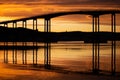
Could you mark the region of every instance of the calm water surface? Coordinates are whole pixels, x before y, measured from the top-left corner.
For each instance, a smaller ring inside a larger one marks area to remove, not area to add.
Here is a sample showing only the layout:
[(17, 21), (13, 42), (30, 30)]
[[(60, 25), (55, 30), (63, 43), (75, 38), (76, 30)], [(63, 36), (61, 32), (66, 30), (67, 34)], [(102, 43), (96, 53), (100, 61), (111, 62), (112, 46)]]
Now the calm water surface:
[[(61, 67), (65, 69), (65, 70), (76, 71), (91, 71), (92, 69), (92, 44), (85, 44), (82, 42), (60, 42), (56, 43), (52, 43), (51, 48), (51, 65), (53, 65)], [(109, 71), (111, 70), (111, 48), (110, 43), (106, 43), (108, 44), (101, 44), (100, 49), (100, 70)], [(26, 56), (27, 64), (32, 64), (35, 59), (37, 58), (37, 65), (38, 64), (44, 64), (44, 45), (43, 43), (39, 43), (37, 44), (42, 47), (37, 50), (37, 53), (37, 54), (35, 52), (36, 50), (34, 50), (34, 58), (33, 60), (33, 50), (26, 50)], [(117, 42), (116, 51), (116, 68), (117, 72), (120, 72), (120, 67), (119, 69), (120, 63), (120, 46), (119, 44), (120, 42)], [(23, 51), (21, 50), (17, 50), (17, 64), (15, 65), (19, 64), (23, 64), (22, 59), (22, 55)], [(8, 63), (6, 64), (13, 64), (13, 50), (8, 50)], [(3, 63), (4, 63), (4, 50), (0, 50), (0, 62)], [(26, 43), (29, 45), (32, 43)], [(1, 45), (3, 44), (2, 42)], [(21, 43), (16, 43), (19, 44)], [(37, 57), (35, 56), (37, 55)], [(9, 44), (10, 46), (10, 43)]]

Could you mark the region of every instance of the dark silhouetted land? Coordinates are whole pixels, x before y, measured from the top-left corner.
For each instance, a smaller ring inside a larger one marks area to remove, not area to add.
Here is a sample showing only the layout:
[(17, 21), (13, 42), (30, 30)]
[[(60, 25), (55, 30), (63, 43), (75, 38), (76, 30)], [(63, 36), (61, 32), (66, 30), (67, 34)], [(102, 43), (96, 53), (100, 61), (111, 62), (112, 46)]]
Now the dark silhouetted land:
[(50, 33), (45, 32), (41, 32), (36, 30), (28, 29), (20, 27), (18, 28), (14, 28), (0, 27), (0, 41), (3, 42), (50, 42), (65, 41), (84, 41), (88, 43), (91, 42), (107, 42), (109, 40), (120, 40), (120, 33), (104, 32), (94, 33), (96, 32), (92, 33), (94, 32), (82, 32), (78, 31), (70, 32), (48, 32)]

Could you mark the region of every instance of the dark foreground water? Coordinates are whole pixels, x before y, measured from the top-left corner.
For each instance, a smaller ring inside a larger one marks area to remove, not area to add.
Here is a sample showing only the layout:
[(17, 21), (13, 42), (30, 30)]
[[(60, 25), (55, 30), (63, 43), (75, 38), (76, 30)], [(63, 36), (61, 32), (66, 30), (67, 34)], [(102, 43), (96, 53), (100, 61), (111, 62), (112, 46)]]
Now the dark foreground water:
[[(87, 72), (91, 72), (92, 70), (92, 44), (85, 44), (82, 42), (59, 42), (57, 43), (52, 43), (51, 46), (51, 59), (50, 57), (51, 66), (56, 66), (64, 70), (71, 71), (80, 72), (78, 71)], [(6, 50), (0, 50), (0, 59), (1, 67), (3, 63), (8, 65), (12, 64), (16, 64), (13, 66), (18, 66), (23, 64), (24, 62), (24, 65), (29, 65), (33, 64), (44, 65), (44, 43), (37, 43), (38, 47), (39, 46), (41, 47), (38, 49), (33, 49), (25, 50), (26, 52), (24, 54), (24, 60), (23, 57), (23, 50), (16, 50), (16, 52), (12, 50), (8, 50), (7, 60), (6, 57)], [(107, 72), (106, 71), (110, 72), (111, 70), (111, 46), (110, 42), (106, 44), (100, 44), (100, 70), (103, 71)], [(120, 47), (119, 42), (117, 42), (116, 49), (116, 71), (119, 72), (120, 72)], [(27, 43), (27, 45), (32, 45), (32, 43)], [(21, 45), (21, 43), (17, 43), (17, 45)], [(12, 45), (12, 43), (9, 43), (9, 45)], [(1, 43), (1, 45), (3, 44), (5, 43)], [(13, 54), (14, 52), (14, 56)]]

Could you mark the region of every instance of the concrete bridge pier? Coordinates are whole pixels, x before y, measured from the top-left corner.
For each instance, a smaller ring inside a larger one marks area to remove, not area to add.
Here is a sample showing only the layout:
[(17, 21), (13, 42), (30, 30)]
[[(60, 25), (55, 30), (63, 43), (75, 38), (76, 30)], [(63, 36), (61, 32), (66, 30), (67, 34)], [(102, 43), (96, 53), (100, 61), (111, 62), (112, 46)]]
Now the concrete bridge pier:
[[(33, 49), (33, 66), (34, 64), (38, 64), (37, 61), (37, 54), (38, 56), (37, 51), (39, 50), (35, 49), (37, 50)], [(37, 19), (33, 19), (33, 30), (38, 30), (38, 20)], [(33, 46), (36, 47), (37, 46), (37, 42), (34, 42), (33, 40)]]
[(38, 23), (37, 19), (33, 19), (33, 30), (38, 30), (37, 27), (38, 27), (37, 23)]
[[(22, 50), (22, 62), (23, 64), (27, 64), (27, 51), (26, 50)], [(27, 20), (23, 20), (22, 22), (22, 26), (23, 28), (27, 28)], [(22, 44), (23, 48), (25, 46), (27, 46), (27, 42), (23, 41), (22, 40)]]
[(45, 18), (44, 23), (44, 32), (51, 32), (51, 19), (49, 18)]
[(22, 50), (22, 63), (25, 64), (25, 60), (24, 58), (25, 54), (24, 56), (24, 50)]
[[(113, 76), (116, 72), (116, 44), (115, 37), (113, 37), (113, 40), (111, 42), (111, 68), (112, 74)], [(116, 14), (114, 13), (115, 14), (111, 14), (111, 32), (115, 34), (112, 35), (115, 36), (116, 30)]]
[(11, 50), (13, 51), (12, 54), (13, 64), (17, 64), (17, 50)]
[(25, 56), (25, 64), (27, 64), (27, 50), (23, 50), (26, 52), (24, 52)]
[(23, 64), (27, 64), (27, 51), (26, 50), (22, 50), (22, 62)]
[[(12, 52), (13, 60), (13, 64), (17, 64), (17, 50), (13, 49)], [(12, 25), (13, 28), (17, 28), (17, 22), (13, 22)], [(17, 42), (13, 41), (13, 47), (16, 46), (17, 46)], [(13, 36), (16, 37), (16, 35)]]
[(17, 64), (17, 50), (15, 50), (15, 64)]
[(4, 63), (8, 63), (8, 50), (4, 50)]
[(22, 26), (23, 28), (27, 28), (27, 21), (25, 20), (22, 21)]
[[(99, 71), (100, 65), (98, 64), (100, 64), (99, 60), (100, 62), (100, 54), (99, 56), (100, 52), (100, 44), (99, 39), (100, 41), (99, 37), (96, 36), (98, 35), (94, 35), (96, 39), (93, 40), (93, 56), (92, 61), (93, 65), (92, 69), (93, 67), (93, 72), (95, 73), (99, 73)], [(116, 44), (115, 37), (114, 37), (113, 37), (111, 43), (111, 72), (113, 76), (116, 72)], [(100, 31), (99, 16), (100, 15), (93, 15), (93, 21), (92, 25), (93, 23), (93, 29), (92, 27), (93, 32), (99, 32)], [(115, 36), (116, 34), (115, 35), (116, 31), (116, 14), (114, 13), (112, 14), (111, 15), (111, 31), (113, 34), (113, 36)]]
[[(38, 49), (33, 49), (33, 65), (37, 65), (38, 63)], [(37, 45), (32, 45), (35, 47)]]
[(15, 28), (17, 28), (17, 22), (13, 22), (13, 23), (12, 27)]
[[(93, 47), (92, 51), (93, 51), (92, 59), (93, 67), (92, 66), (93, 70), (92, 68), (94, 74), (95, 73), (99, 73), (99, 69), (100, 65), (99, 66), (100, 54), (99, 56), (100, 52), (100, 42), (98, 41), (99, 39), (97, 38), (100, 38), (96, 36), (98, 35), (94, 35), (95, 37), (95, 39), (93, 39)], [(99, 32), (100, 28), (99, 19), (99, 15), (93, 15), (93, 32)]]
[[(22, 22), (22, 26), (23, 28), (27, 28), (27, 21), (25, 20), (23, 21)], [(26, 41), (22, 41), (22, 45), (24, 46), (28, 46), (27, 45)]]
[(44, 55), (44, 62), (45, 68), (50, 69), (51, 65), (51, 43), (43, 43), (45, 44)]
[[(4, 49), (4, 63), (8, 63), (8, 49)], [(4, 46), (8, 46), (8, 42), (6, 42), (8, 41), (4, 42)], [(4, 27), (8, 27), (8, 23), (6, 23), (5, 22)]]
[[(45, 68), (50, 69), (51, 63), (51, 42), (50, 44), (49, 39), (48, 37), (46, 41), (45, 39), (44, 48), (45, 46), (44, 51), (44, 62)], [(46, 33), (51, 32), (51, 22), (50, 18), (45, 18), (44, 27), (44, 32), (48, 32)]]

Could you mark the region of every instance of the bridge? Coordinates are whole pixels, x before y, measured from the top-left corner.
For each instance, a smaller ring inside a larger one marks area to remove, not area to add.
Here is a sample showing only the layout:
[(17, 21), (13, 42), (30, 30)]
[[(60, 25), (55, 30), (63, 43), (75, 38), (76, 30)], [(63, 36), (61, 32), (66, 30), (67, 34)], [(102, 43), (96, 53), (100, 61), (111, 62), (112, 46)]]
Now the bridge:
[(0, 22), (0, 25), (3, 25), (5, 27), (9, 27), (8, 24), (11, 23), (13, 24), (13, 28), (17, 27), (17, 22), (22, 22), (22, 27), (27, 28), (27, 20), (33, 20), (33, 30), (37, 29), (38, 25), (37, 27), (38, 24), (37, 19), (44, 19), (44, 31), (46, 32), (50, 32), (51, 30), (51, 19), (57, 17), (62, 16), (75, 14), (86, 15), (90, 15), (92, 18), (93, 32), (99, 32), (99, 24), (100, 26), (99, 22), (100, 18), (98, 18), (102, 15), (112, 14), (111, 15), (111, 28), (112, 30), (110, 31), (115, 32), (116, 24), (116, 14), (120, 14), (120, 10), (79, 10), (81, 11), (77, 11), (63, 12), (51, 13), (47, 14), (34, 16), (30, 17), (24, 18), (13, 20), (11, 20)]
[[(12, 23), (13, 27), (13, 28), (17, 28), (17, 22), (22, 22), (22, 26), (23, 28), (27, 28), (27, 20), (33, 20), (33, 30), (37, 30), (38, 26), (38, 21), (36, 20), (40, 19), (44, 19), (44, 32), (51, 32), (51, 19), (55, 18), (56, 17), (62, 16), (75, 14), (86, 15), (90, 15), (92, 19), (92, 32), (100, 32), (100, 16), (102, 15), (106, 15), (110, 14), (111, 16), (110, 15), (111, 19), (111, 31), (112, 33), (116, 33), (116, 14), (120, 14), (120, 10), (81, 10), (79, 11), (62, 12), (52, 13), (47, 14), (34, 16), (30, 17), (24, 18), (13, 20), (11, 20), (0, 22), (0, 26), (1, 25), (4, 27), (9, 27), (8, 24), (11, 23)], [(98, 73), (99, 71), (100, 62), (99, 59), (100, 55), (99, 57), (100, 51), (100, 42), (94, 42), (93, 40), (93, 51), (92, 49), (93, 53), (93, 61), (92, 59), (93, 67), (93, 72)], [(113, 39), (111, 42), (111, 68), (112, 74), (115, 74), (116, 70), (116, 41)], [(50, 43), (46, 42), (48, 43), (45, 43), (45, 46), (46, 48), (44, 52), (45, 54), (45, 58), (44, 63), (45, 61), (45, 66), (48, 66), (46, 67), (50, 66), (50, 61), (51, 47)]]

